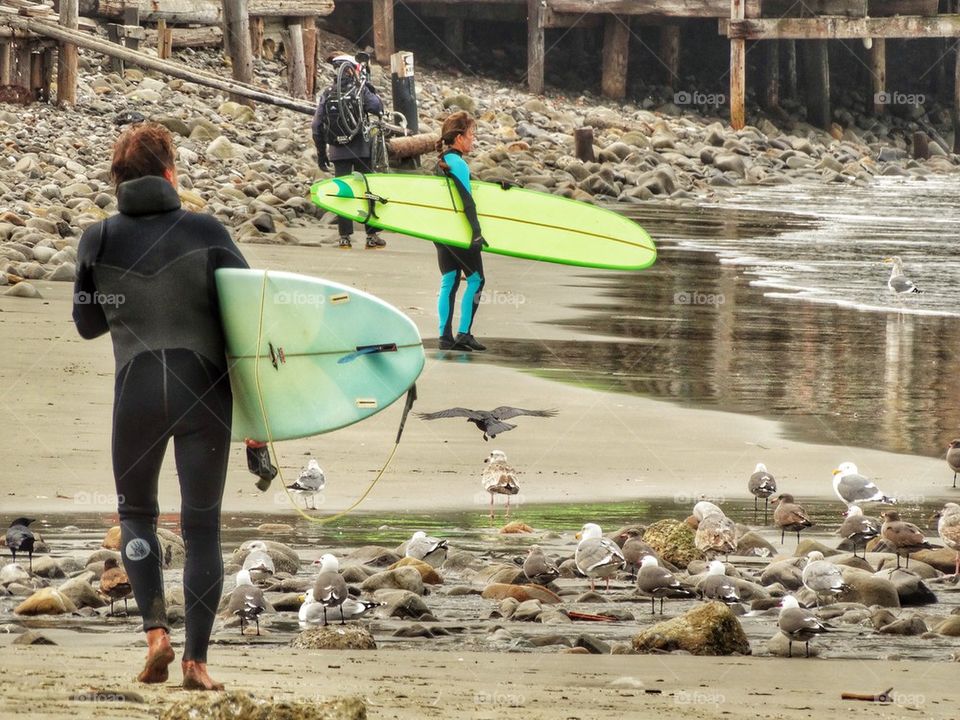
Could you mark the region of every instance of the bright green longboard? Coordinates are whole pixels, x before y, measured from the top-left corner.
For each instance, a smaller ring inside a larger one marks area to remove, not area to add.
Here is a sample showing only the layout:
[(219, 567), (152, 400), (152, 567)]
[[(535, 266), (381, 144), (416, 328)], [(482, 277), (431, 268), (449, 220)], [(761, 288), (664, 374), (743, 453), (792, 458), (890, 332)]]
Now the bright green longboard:
[[(471, 180), (471, 187), (484, 237), (489, 244), (485, 251), (511, 256), (578, 266), (622, 270), (637, 270), (649, 267), (657, 257), (653, 241), (641, 226), (618, 213), (586, 203), (517, 187), (506, 189), (497, 184)], [(466, 247), (470, 244), (471, 230), (453, 182), (444, 177), (406, 174), (356, 174), (321, 181), (313, 185), (310, 196), (315, 204), (339, 215), (383, 229), (455, 246)]]
[[(272, 440), (284, 440), (324, 433), (358, 422), (387, 407), (407, 391), (425, 366), (420, 334), (412, 321), (398, 309), (371, 295), (334, 282), (287, 272), (268, 272), (264, 285), (264, 270), (220, 269), (215, 274), (227, 347), (227, 357), (233, 397), (233, 439), (268, 440), (260, 403), (262, 397)], [(260, 324), (262, 302), (262, 333)]]

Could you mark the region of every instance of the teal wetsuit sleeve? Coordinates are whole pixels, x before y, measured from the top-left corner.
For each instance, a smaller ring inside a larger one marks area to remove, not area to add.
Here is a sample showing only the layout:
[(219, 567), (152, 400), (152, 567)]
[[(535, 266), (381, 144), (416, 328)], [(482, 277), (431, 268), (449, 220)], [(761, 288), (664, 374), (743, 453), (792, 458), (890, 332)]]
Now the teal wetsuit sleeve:
[(471, 226), (473, 237), (479, 237), (482, 233), (470, 183), (470, 176), (469, 167), (459, 154), (451, 152), (444, 154), (442, 158), (450, 168), (447, 174), (453, 181), (461, 197), (465, 214)]

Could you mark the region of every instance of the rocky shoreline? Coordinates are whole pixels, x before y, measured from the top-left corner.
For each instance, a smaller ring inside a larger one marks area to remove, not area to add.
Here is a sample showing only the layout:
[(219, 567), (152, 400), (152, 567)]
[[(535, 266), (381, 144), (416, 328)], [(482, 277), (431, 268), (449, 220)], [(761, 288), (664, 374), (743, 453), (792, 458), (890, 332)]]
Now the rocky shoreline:
[[(30, 280), (73, 280), (77, 245), (83, 229), (117, 211), (109, 174), (110, 149), (118, 127), (141, 116), (165, 124), (176, 136), (181, 197), (188, 209), (212, 213), (232, 229), (239, 242), (297, 244), (288, 228), (328, 225), (332, 220), (309, 201), (309, 186), (320, 177), (307, 116), (263, 104), (250, 108), (230, 101), (217, 91), (129, 67), (123, 77), (107, 71), (107, 60), (87, 53), (82, 58), (77, 108), (61, 110), (49, 105), (0, 106), (0, 129), (4, 133), (6, 152), (0, 175), (0, 285), (12, 284), (3, 294), (24, 297), (41, 296)], [(788, 133), (765, 119), (736, 133), (717, 119), (682, 113), (674, 104), (621, 105), (586, 96), (550, 95), (538, 98), (515, 86), (421, 68), (417, 77), (421, 131), (435, 131), (445, 113), (457, 108), (467, 109), (479, 118), (478, 144), (470, 164), (479, 179), (518, 181), (526, 187), (586, 201), (696, 203), (715, 201), (737, 186), (803, 183), (868, 183), (878, 174), (918, 178), (957, 171), (960, 159), (931, 140), (929, 160), (910, 160), (903, 137), (875, 120), (868, 122), (851, 114), (828, 133), (795, 121)], [(219, 52), (184, 50), (178, 59), (225, 75), (229, 72)], [(593, 127), (596, 162), (583, 162), (574, 158), (574, 129)], [(256, 81), (283, 91), (283, 65), (260, 59), (255, 67)], [(332, 34), (320, 33), (321, 52), (342, 50), (348, 43)], [(389, 78), (377, 67), (372, 78), (389, 105)], [(434, 160), (426, 156), (424, 166), (428, 171)]]

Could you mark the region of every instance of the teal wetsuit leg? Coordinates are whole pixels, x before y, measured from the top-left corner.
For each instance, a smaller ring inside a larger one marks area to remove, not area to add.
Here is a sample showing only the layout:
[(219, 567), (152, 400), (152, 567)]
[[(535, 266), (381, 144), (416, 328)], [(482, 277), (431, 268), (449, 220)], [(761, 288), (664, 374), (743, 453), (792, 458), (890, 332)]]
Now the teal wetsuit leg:
[(441, 280), (438, 301), (439, 333), (440, 337), (452, 338), (453, 310), (460, 279), (460, 270), (456, 269), (445, 272), (441, 275)]
[(481, 293), (484, 283), (484, 278), (481, 272), (475, 272), (467, 277), (467, 286), (464, 295), (462, 299), (460, 325), (458, 331), (460, 333), (470, 333), (475, 315), (481, 298)]

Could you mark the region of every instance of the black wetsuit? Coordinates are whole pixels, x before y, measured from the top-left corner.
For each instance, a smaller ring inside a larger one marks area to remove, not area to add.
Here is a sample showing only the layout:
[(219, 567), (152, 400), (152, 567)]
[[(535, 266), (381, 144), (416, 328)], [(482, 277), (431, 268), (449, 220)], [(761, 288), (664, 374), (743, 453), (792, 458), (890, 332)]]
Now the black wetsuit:
[(80, 335), (89, 339), (111, 332), (116, 363), (112, 453), (121, 528), (121, 553), (146, 629), (168, 628), (162, 581), (163, 558), (156, 534), (158, 477), (168, 441), (173, 438), (181, 495), (181, 528), (186, 550), (184, 577), (186, 633), (183, 659), (203, 662), (224, 582), (220, 538), (220, 509), (227, 466), (231, 423), (232, 402), (213, 271), (221, 267), (248, 267), (223, 225), (210, 216), (182, 211), (176, 190), (165, 179), (149, 176), (121, 184), (117, 191), (120, 214), (86, 229), (79, 244), (73, 315)]

